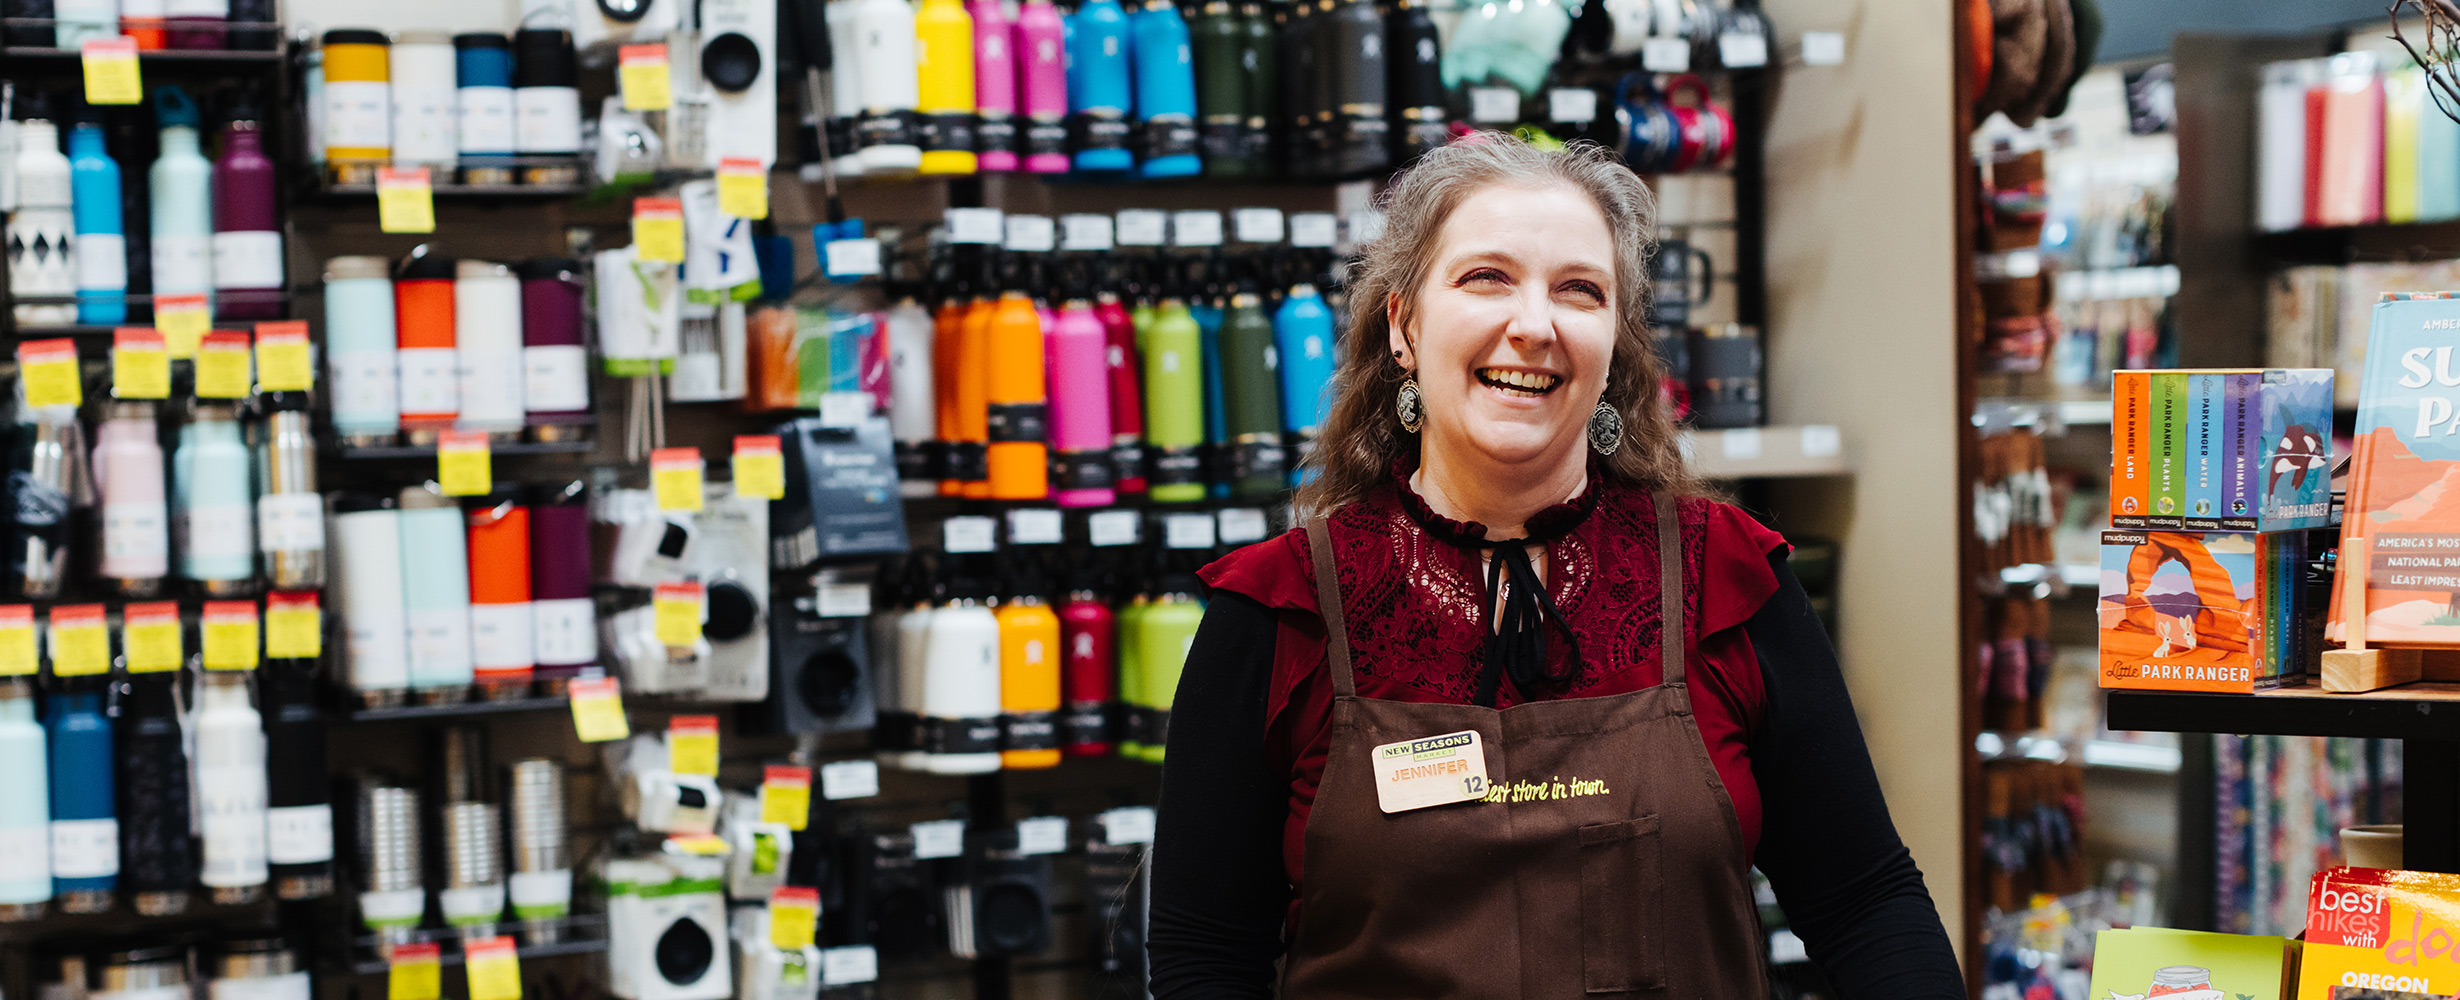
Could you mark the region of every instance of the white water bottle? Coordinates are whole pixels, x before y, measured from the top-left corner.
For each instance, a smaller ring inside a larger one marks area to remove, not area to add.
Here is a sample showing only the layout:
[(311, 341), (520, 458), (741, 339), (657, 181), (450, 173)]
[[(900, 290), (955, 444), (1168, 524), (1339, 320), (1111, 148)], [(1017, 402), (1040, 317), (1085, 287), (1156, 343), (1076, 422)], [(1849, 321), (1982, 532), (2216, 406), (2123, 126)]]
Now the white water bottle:
[(247, 673), (208, 671), (198, 681), (198, 707), (191, 727), (195, 814), (200, 835), (200, 879), (217, 905), (250, 903), (261, 896), (269, 876), (267, 744), (261, 716), (251, 702)]

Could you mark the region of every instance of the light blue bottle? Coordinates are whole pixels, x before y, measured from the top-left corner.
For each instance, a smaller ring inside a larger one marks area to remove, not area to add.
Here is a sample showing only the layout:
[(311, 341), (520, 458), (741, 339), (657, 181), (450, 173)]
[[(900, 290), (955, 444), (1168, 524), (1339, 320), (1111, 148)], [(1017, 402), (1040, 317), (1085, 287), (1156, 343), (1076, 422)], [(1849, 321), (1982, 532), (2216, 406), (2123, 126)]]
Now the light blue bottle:
[[(1067, 82), (1075, 169), (1081, 171), (1129, 171), (1136, 165), (1130, 136), (1134, 94), (1130, 64), (1129, 20), (1117, 0), (1086, 0), (1067, 20)], [(1191, 87), (1188, 104), (1192, 115), (1193, 99)]]
[(1201, 169), (1196, 121), (1197, 102), (1189, 27), (1172, 0), (1149, 0), (1130, 18), (1135, 82), (1135, 112), (1143, 134), (1141, 175), (1150, 178), (1195, 176)]
[(212, 165), (200, 150), (200, 111), (181, 87), (167, 86), (156, 89), (157, 122), (160, 128), (160, 154), (149, 170), (152, 292), (158, 299), (166, 295), (205, 294), (209, 300), (213, 289), (212, 255), (213, 213), (211, 193)]
[(408, 683), (415, 699), (428, 704), (464, 701), (474, 677), (465, 519), (457, 503), (422, 486), (402, 490), (399, 515), (408, 646)]
[(57, 681), (62, 686), (45, 697), (45, 724), (48, 740), (52, 884), (61, 911), (72, 913), (101, 913), (112, 909), (119, 866), (119, 838), (115, 807), (113, 725), (105, 713), (101, 677)]
[(371, 256), (342, 256), (328, 260), (324, 276), (324, 351), (328, 374), (327, 388), (334, 426), (346, 444), (361, 446), (389, 443), (400, 430), (395, 293), (386, 258)]
[(120, 166), (107, 154), (103, 124), (89, 113), (80, 115), (69, 137), (76, 262), (78, 321), (90, 325), (116, 325), (126, 322), (127, 263), (123, 221)]
[(8, 762), (0, 768), (0, 920), (10, 921), (40, 918), (53, 892), (49, 856), (49, 794), (44, 731), (36, 720), (32, 681), (25, 678), (12, 678), (0, 683), (0, 761)]
[(208, 596), (221, 597), (243, 594), (252, 583), (255, 563), (252, 459), (231, 406), (199, 403), (190, 420), (181, 427), (173, 456), (175, 549), (180, 575), (200, 583)]
[(1302, 466), (1299, 460), (1312, 452), (1315, 438), (1328, 414), (1332, 402), (1330, 390), (1335, 364), (1335, 319), (1317, 289), (1310, 282), (1293, 285), (1273, 319), (1278, 357), (1284, 429), (1291, 441), (1294, 483), (1313, 479), (1314, 469)]

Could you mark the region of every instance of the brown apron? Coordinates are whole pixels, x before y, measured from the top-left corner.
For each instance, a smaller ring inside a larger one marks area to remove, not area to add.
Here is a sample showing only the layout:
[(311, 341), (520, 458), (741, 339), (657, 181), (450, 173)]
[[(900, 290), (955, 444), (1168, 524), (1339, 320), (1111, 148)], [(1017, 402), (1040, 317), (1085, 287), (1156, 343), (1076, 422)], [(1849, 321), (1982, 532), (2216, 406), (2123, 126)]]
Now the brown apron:
[[(1621, 695), (1528, 702), (1500, 710), (1465, 704), (1405, 702), (1358, 697), (1329, 536), (1322, 517), (1306, 523), (1336, 694), (1329, 753), (1305, 832), (1306, 861), (1296, 929), (1284, 970), (1284, 997), (1571, 998), (1600, 993), (1755, 1000), (1769, 996), (1759, 928), (1738, 821), (1692, 718), (1685, 680), (1680, 546), (1674, 504), (1660, 497), (1656, 509), (1662, 580), (1663, 683)], [(1492, 793), (1489, 798), (1386, 815), (1379, 807), (1369, 752), (1378, 745), (1463, 731), (1479, 732)]]

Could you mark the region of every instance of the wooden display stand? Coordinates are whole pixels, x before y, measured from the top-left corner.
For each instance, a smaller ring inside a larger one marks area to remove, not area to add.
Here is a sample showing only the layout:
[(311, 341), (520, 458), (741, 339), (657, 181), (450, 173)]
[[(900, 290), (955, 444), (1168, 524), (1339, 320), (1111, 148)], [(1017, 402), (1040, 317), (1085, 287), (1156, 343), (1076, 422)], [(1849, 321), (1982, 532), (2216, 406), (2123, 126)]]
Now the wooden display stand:
[(2344, 648), (2321, 652), (2319, 678), (2323, 691), (2339, 693), (2367, 692), (2424, 680), (2460, 682), (2460, 649), (2403, 645), (2386, 647), (2369, 646), (2366, 634), (2366, 569), (2371, 559), (2371, 543), (2364, 534), (2349, 534), (2351, 519), (2362, 519), (2365, 508), (2361, 490), (2372, 465), (2372, 436), (2362, 435), (2354, 442), (2338, 563), (2340, 576), (2335, 582), (2334, 596), (2342, 626)]

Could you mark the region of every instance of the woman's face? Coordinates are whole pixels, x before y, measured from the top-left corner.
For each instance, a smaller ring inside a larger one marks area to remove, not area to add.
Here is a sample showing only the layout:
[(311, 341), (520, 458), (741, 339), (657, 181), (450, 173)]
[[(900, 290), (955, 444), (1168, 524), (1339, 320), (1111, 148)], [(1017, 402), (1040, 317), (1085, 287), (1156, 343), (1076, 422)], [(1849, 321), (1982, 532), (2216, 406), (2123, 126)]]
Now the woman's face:
[(1615, 340), (1618, 295), (1615, 285), (1613, 236), (1595, 201), (1568, 185), (1494, 184), (1467, 195), (1440, 226), (1431, 266), (1407, 311), (1397, 297), (1388, 303), (1393, 348), (1421, 386), (1426, 414), (1422, 448), (1454, 463), (1544, 469), (1584, 460), (1585, 427), (1605, 387)]

